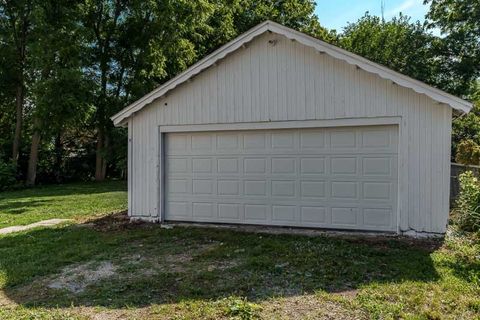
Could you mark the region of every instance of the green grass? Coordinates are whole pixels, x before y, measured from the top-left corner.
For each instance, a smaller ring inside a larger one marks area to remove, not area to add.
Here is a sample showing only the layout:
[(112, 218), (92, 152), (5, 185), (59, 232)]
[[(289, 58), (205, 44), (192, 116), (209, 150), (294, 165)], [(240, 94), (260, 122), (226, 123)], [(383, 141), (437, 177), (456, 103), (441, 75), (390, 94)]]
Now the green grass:
[[(100, 312), (119, 312), (133, 318), (146, 316), (169, 319), (173, 315), (183, 319), (231, 317), (250, 318), (284, 317), (284, 312), (307, 312), (307, 316), (314, 318), (334, 305), (335, 317), (352, 318), (472, 319), (480, 316), (479, 244), (459, 238), (451, 238), (439, 248), (429, 249), (404, 240), (379, 239), (374, 241), (352, 240), (320, 236), (262, 235), (215, 229), (186, 228), (162, 229), (156, 226), (121, 224), (106, 220), (97, 227), (73, 225), (21, 233), (0, 238), (0, 286), (11, 306), (0, 311), (0, 319), (34, 312), (47, 318), (52, 314), (79, 316)], [(116, 267), (115, 275), (91, 283), (80, 293), (48, 288), (48, 284), (58, 279), (64, 267), (88, 265), (88, 270), (93, 270), (105, 260)], [(282, 312), (282, 306), (293, 306)], [(109, 223), (116, 226), (108, 230)], [(277, 303), (281, 308), (272, 308)]]
[(125, 181), (111, 181), (100, 183), (80, 183), (60, 185), (52, 185), (16, 191), (0, 192), (0, 228), (17, 225), (24, 225), (52, 218), (68, 218), (75, 219), (95, 215), (102, 215), (108, 213), (118, 212), (126, 209), (127, 204), (126, 185)]
[[(0, 319), (90, 319), (94, 317), (132, 319), (311, 319), (327, 318), (342, 319), (480, 319), (480, 242), (473, 236), (449, 235), (445, 241), (416, 241), (399, 238), (372, 238), (259, 234), (214, 228), (184, 228), (164, 229), (152, 224), (131, 224), (122, 214), (94, 218), (84, 225), (78, 222), (52, 228), (47, 228), (0, 236)], [(84, 284), (84, 291), (74, 292), (48, 286), (55, 284)], [(91, 278), (107, 263), (113, 271), (104, 277)], [(94, 217), (98, 214), (93, 209), (90, 214)]]

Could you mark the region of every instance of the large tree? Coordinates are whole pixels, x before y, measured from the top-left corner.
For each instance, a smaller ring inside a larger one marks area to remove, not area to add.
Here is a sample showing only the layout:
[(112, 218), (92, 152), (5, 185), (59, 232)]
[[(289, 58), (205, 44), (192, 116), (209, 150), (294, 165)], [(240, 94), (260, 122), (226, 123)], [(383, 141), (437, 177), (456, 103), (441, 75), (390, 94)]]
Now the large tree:
[[(330, 35), (322, 28), (313, 12), (316, 4), (311, 0), (284, 0), (280, 1), (262, 0), (177, 0), (155, 1), (131, 0), (70, 0), (62, 1), (44, 0), (0, 0), (0, 130), (2, 134), (0, 140), (2, 161), (7, 159), (2, 153), (7, 146), (15, 164), (21, 155), (29, 153), (28, 167), (23, 156), (18, 165), (21, 176), (26, 176), (27, 184), (34, 184), (39, 161), (43, 176), (55, 170), (55, 180), (61, 180), (61, 169), (69, 156), (78, 160), (67, 160), (78, 168), (81, 164), (83, 178), (90, 178), (92, 172), (97, 180), (104, 180), (108, 171), (119, 174), (125, 165), (125, 131), (113, 127), (109, 117), (123, 107), (182, 71), (205, 55), (263, 20), (270, 19), (324, 39)], [(20, 148), (20, 138), (31, 141), (30, 148)], [(13, 138), (5, 138), (7, 131)], [(68, 155), (63, 151), (64, 147), (69, 150)]]
[(207, 1), (177, 1), (105, 0), (103, 1), (86, 1), (83, 7), (82, 23), (87, 35), (88, 47), (86, 69), (96, 84), (94, 92), (96, 109), (94, 123), (96, 134), (96, 156), (95, 179), (99, 181), (105, 179), (108, 159), (111, 154), (111, 137), (113, 128), (109, 117), (130, 101), (137, 98), (168, 77), (169, 73), (177, 72), (196, 58), (193, 46), (185, 35), (195, 38), (201, 38), (205, 30), (205, 18), (212, 11), (211, 6)]
[(389, 21), (385, 21), (379, 17), (372, 16), (367, 13), (364, 17), (360, 18), (357, 22), (348, 24), (340, 36), (340, 44), (343, 48), (409, 76), (432, 85), (441, 87), (441, 82), (437, 70), (439, 66), (436, 57), (435, 44), (438, 39), (429, 33), (424, 25), (418, 22), (411, 22), (409, 17), (401, 15)]
[(427, 17), (431, 22), (430, 27), (440, 29), (443, 35), (441, 43), (441, 49), (438, 53), (438, 57), (444, 67), (442, 73), (448, 77), (448, 80), (453, 80), (454, 87), (451, 91), (462, 96), (468, 96), (474, 89), (473, 83), (480, 75), (480, 1), (476, 0), (425, 0), (425, 4), (430, 4), (430, 8)]
[(30, 114), (32, 121), (31, 127), (32, 137), (27, 172), (26, 185), (35, 185), (39, 149), (42, 138), (47, 141), (55, 138), (60, 139), (63, 132), (67, 126), (76, 126), (82, 123), (87, 114), (89, 101), (87, 91), (88, 82), (83, 75), (82, 68), (81, 50), (84, 49), (84, 38), (76, 20), (81, 11), (77, 1), (73, 0), (58, 1), (54, 0), (42, 0), (34, 9), (32, 34), (36, 37), (31, 46), (32, 57), (31, 62), (31, 90), (30, 94), (32, 103)]
[(310, 0), (263, 1), (241, 0), (200, 0), (196, 1), (182, 0), (154, 1), (128, 0), (104, 0), (102, 1), (86, 1), (83, 10), (82, 23), (88, 35), (89, 47), (87, 69), (90, 75), (96, 81), (95, 98), (96, 165), (95, 174), (96, 180), (105, 180), (108, 162), (115, 158), (111, 138), (114, 130), (109, 117), (126, 105), (185, 69), (203, 56), (247, 29), (266, 19), (272, 19), (287, 25), (317, 35), (328, 34), (319, 24), (314, 14), (314, 2)]
[(13, 163), (16, 167), (18, 161), (22, 131), (27, 82), (26, 75), (28, 65), (29, 55), (28, 51), (30, 43), (33, 40), (31, 36), (33, 13), (36, 2), (35, 0), (0, 0), (0, 54), (4, 62), (1, 67), (4, 78), (8, 83), (3, 82), (2, 90), (13, 91), (14, 95), (15, 115), (15, 128), (12, 143), (12, 151), (11, 155)]

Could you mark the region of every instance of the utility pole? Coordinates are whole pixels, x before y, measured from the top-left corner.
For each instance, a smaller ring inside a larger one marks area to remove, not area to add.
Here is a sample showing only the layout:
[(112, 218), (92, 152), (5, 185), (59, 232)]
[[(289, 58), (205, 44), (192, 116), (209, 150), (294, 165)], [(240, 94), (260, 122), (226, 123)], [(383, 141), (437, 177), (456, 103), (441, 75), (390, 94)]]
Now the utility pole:
[(386, 21), (385, 20), (384, 18), (385, 6), (385, 0), (381, 0), (381, 14), (382, 22)]

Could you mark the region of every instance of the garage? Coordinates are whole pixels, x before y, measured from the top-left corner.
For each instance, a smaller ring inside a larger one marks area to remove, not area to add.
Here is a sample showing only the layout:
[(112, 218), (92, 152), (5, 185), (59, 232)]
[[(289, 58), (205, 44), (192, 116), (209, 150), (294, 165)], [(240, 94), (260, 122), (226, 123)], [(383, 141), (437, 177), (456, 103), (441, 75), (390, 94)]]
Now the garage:
[(472, 108), (471, 103), (334, 46), (271, 21), (266, 21), (254, 27), (213, 52), (112, 117), (114, 125), (128, 127), (128, 213), (131, 219), (165, 223), (203, 223), (298, 227), (358, 231), (389, 232), (414, 236), (442, 235), (446, 230), (450, 206), (449, 199), (451, 135), (452, 116), (459, 116)]
[(165, 163), (166, 167), (165, 212), (167, 221), (214, 222), (309, 227), (340, 228), (391, 231), (395, 229), (397, 176), (397, 128), (392, 126), (345, 127), (347, 128), (232, 131), (181, 133), (166, 134)]

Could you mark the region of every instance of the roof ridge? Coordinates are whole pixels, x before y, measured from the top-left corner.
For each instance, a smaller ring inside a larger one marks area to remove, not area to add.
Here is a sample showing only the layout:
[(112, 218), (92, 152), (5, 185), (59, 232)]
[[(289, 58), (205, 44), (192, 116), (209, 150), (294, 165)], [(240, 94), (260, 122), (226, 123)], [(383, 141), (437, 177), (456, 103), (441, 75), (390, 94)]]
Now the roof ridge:
[(198, 61), (190, 67), (142, 97), (111, 117), (115, 125), (122, 125), (127, 118), (139, 111), (145, 106), (156, 100), (203, 71), (216, 64), (219, 60), (223, 59), (229, 54), (237, 50), (258, 36), (268, 31), (276, 33), (307, 46), (311, 47), (318, 51), (326, 53), (335, 58), (356, 66), (370, 73), (376, 74), (380, 77), (391, 81), (399, 85), (413, 90), (418, 93), (427, 95), (432, 99), (440, 103), (444, 103), (449, 105), (453, 108), (465, 112), (469, 112), (472, 107), (471, 103), (434, 87), (390, 69), (386, 67), (355, 54), (321, 40), (274, 22), (270, 20), (266, 20), (245, 32)]

